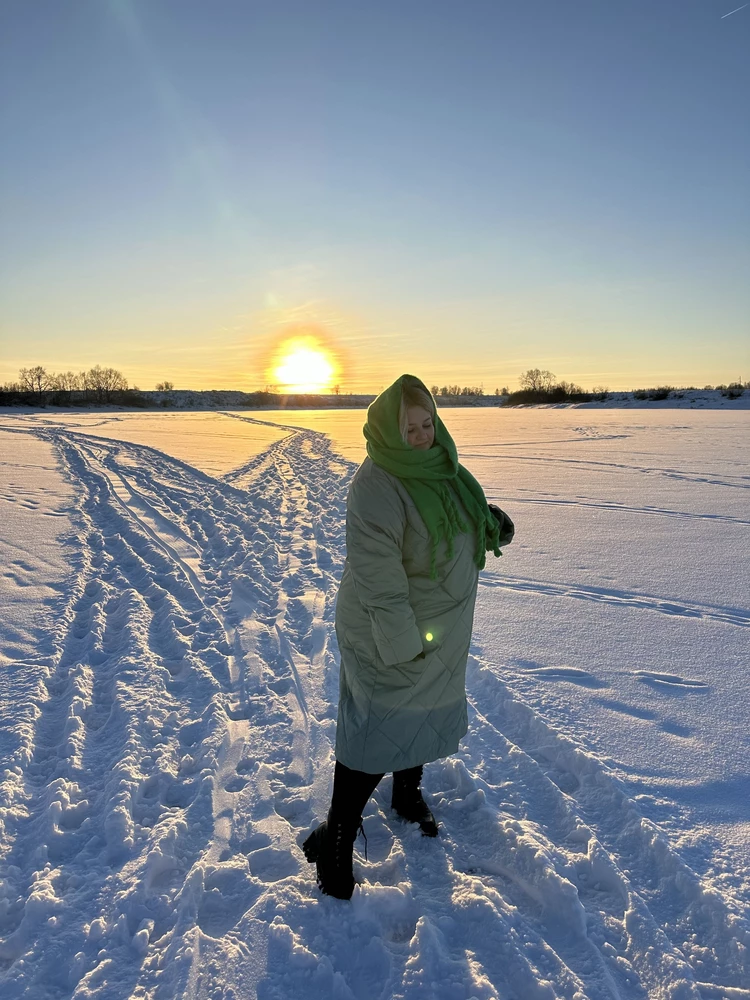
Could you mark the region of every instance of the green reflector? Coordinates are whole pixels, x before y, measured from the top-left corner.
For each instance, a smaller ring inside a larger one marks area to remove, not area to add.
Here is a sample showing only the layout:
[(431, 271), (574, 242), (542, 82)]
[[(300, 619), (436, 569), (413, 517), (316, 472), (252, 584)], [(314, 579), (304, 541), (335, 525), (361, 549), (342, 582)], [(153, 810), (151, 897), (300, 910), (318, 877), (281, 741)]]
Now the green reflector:
[(429, 642), (433, 640), (433, 635), (430, 631), (425, 634), (425, 639)]

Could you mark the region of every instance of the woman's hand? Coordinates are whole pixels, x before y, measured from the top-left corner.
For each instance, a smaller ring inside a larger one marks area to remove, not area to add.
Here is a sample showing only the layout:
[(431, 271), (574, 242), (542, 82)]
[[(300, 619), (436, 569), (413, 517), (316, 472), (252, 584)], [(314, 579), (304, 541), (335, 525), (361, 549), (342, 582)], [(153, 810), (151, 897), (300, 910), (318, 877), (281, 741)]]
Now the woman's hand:
[(515, 530), (513, 522), (505, 512), (495, 504), (488, 504), (489, 509), (497, 521), (500, 529), (499, 538), (499, 546), (501, 547), (510, 543), (513, 539)]

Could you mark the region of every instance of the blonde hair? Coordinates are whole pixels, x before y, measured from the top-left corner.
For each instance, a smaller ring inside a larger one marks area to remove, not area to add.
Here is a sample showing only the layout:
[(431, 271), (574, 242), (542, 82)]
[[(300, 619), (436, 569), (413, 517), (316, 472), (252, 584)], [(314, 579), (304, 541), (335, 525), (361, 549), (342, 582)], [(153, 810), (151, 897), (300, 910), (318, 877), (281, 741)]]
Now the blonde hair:
[(434, 401), (431, 395), (419, 385), (412, 384), (410, 385), (402, 385), (402, 392), (399, 410), (399, 430), (405, 443), (408, 443), (408, 420), (407, 407), (412, 406), (420, 406), (430, 413), (434, 422), (436, 410)]

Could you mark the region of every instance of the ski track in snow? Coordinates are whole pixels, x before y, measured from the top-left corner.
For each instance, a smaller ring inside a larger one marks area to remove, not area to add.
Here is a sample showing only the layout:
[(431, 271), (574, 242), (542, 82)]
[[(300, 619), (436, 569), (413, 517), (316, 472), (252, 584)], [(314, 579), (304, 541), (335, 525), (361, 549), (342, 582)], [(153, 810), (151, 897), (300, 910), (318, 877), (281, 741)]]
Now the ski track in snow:
[[(56, 625), (54, 662), (17, 756), (0, 784), (0, 829), (4, 830), (0, 892), (0, 981), (4, 998), (330, 997), (537, 1000), (605, 1000), (750, 998), (750, 935), (744, 918), (688, 868), (601, 760), (559, 733), (505, 686), (476, 646), (469, 662), (470, 733), (459, 755), (427, 767), (424, 786), (441, 824), (441, 838), (429, 841), (389, 811), (390, 777), (384, 779), (364, 813), (368, 861), (357, 852), (355, 866), (362, 882), (350, 904), (321, 896), (298, 845), (327, 807), (332, 770), (338, 675), (332, 604), (343, 563), (346, 486), (353, 469), (318, 432), (287, 427), (287, 436), (219, 481), (154, 449), (50, 427), (35, 431), (55, 445), (79, 499), (75, 514), (81, 551), (68, 606)], [(597, 601), (748, 626), (750, 620), (738, 610), (684, 606), (640, 595), (485, 575), (482, 584)], [(702, 681), (642, 670), (642, 683), (700, 692)], [(575, 668), (540, 668), (551, 677), (591, 685), (596, 679)]]
[(561, 584), (499, 575), (491, 571), (485, 571), (480, 579), (480, 586), (491, 588), (500, 588), (520, 592), (552, 597), (562, 597), (608, 604), (618, 607), (628, 607), (673, 616), (708, 620), (743, 628), (750, 627), (750, 616), (746, 610), (705, 605), (680, 603), (653, 596), (621, 590), (596, 587), (585, 587), (578, 584)]
[(540, 496), (525, 497), (505, 495), (501, 498), (488, 498), (498, 499), (515, 504), (524, 504), (592, 509), (613, 512), (694, 520), (702, 520), (736, 524), (746, 526), (750, 525), (750, 519), (744, 519), (728, 515), (680, 511), (650, 506), (635, 506), (604, 500), (595, 500), (587, 498), (567, 498)]
[[(734, 476), (723, 474), (722, 479), (684, 470), (593, 460), (533, 455), (521, 455), (511, 452), (506, 455), (506, 451), (512, 444), (505, 443), (496, 449), (489, 449), (476, 452), (462, 452), (462, 458), (482, 459), (489, 457), (498, 458), (509, 457), (515, 462), (524, 461), (528, 462), (567, 466), (572, 465), (611, 470), (613, 472), (638, 473), (648, 476), (654, 476), (680, 480), (692, 483), (731, 488), (750, 489), (750, 477), (746, 475)], [(538, 442), (541, 445), (563, 443), (563, 441)], [(597, 438), (575, 440), (579, 443), (583, 440), (597, 440)]]

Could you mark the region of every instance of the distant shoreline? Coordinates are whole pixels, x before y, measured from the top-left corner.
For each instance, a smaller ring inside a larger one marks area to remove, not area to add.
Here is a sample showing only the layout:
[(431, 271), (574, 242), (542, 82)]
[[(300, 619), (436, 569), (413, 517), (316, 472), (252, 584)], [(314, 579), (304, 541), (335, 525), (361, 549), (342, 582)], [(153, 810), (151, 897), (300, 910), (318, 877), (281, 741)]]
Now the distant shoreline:
[[(240, 410), (260, 413), (269, 411), (366, 409), (375, 398), (375, 394), (286, 395), (256, 394), (230, 390), (173, 390), (168, 392), (140, 391), (141, 402), (137, 404), (107, 402), (65, 405), (52, 404), (40, 405), (17, 403), (0, 406), (0, 412), (44, 412), (49, 413), (105, 411), (156, 413), (195, 412), (225, 410)], [(750, 390), (731, 398), (718, 390), (685, 390), (675, 389), (664, 398), (642, 397), (640, 392), (610, 392), (605, 399), (551, 403), (510, 403), (505, 396), (435, 397), (439, 408), (550, 409), (675, 409), (750, 410)], [(257, 399), (260, 395), (266, 397), (262, 403)]]

